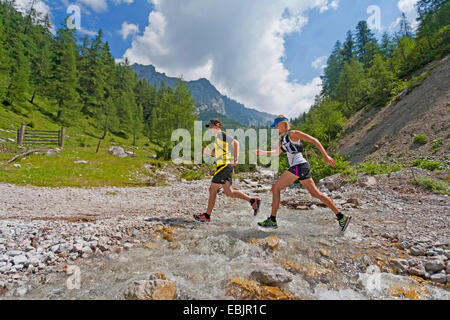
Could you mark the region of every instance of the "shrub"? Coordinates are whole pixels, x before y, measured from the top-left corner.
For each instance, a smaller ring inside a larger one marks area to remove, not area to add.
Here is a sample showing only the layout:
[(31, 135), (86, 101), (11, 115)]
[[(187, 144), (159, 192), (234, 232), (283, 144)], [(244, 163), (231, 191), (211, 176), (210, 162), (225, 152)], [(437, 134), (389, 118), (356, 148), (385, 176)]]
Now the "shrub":
[(400, 164), (388, 164), (383, 162), (369, 161), (365, 161), (367, 162), (360, 163), (357, 167), (357, 171), (360, 173), (364, 173), (370, 175), (385, 174), (393, 172), (396, 172), (404, 168), (404, 166)]
[(413, 89), (420, 85), (429, 75), (431, 73), (427, 72), (423, 72), (421, 75), (417, 76), (413, 76), (412, 79), (407, 82), (407, 87), (411, 89)]
[(87, 143), (87, 139), (86, 136), (83, 135), (79, 137), (78, 140), (79, 147), (87, 147), (91, 146)]
[(431, 144), (432, 148), (431, 150), (433, 154), (436, 153), (441, 150), (441, 148), (443, 144), (443, 139), (441, 138), (439, 139), (434, 140)]
[(414, 143), (423, 145), (427, 144), (429, 139), (428, 138), (426, 135), (422, 134), (418, 134), (414, 136)]
[(409, 181), (412, 183), (416, 185), (421, 186), (428, 190), (439, 193), (444, 194), (450, 195), (450, 191), (449, 186), (448, 184), (429, 177), (420, 177), (415, 180)]
[(181, 178), (186, 180), (189, 181), (198, 180), (202, 180), (204, 177), (204, 172), (197, 170), (186, 169), (181, 175)]
[(431, 171), (442, 170), (442, 166), (441, 162), (424, 159), (417, 159), (413, 161), (412, 162), (412, 166), (424, 169)]
[(345, 175), (350, 177), (355, 176), (355, 171), (350, 167), (350, 162), (345, 160), (344, 156), (340, 155), (330, 155), (335, 159), (336, 163), (335, 169), (329, 165), (326, 165), (322, 156), (313, 155), (308, 158), (311, 168), (311, 170), (314, 181), (318, 182), (324, 178), (337, 174)]

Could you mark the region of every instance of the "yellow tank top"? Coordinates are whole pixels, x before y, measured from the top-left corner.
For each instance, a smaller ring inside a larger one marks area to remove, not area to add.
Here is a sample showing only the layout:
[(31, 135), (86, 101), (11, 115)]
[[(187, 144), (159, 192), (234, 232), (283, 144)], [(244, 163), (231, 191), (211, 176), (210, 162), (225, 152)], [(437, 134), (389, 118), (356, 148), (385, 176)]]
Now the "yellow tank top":
[(217, 136), (214, 143), (215, 150), (215, 154), (217, 166), (227, 165), (231, 163), (232, 155), (231, 151), (233, 147), (232, 145), (233, 139), (225, 134), (224, 132), (220, 132)]

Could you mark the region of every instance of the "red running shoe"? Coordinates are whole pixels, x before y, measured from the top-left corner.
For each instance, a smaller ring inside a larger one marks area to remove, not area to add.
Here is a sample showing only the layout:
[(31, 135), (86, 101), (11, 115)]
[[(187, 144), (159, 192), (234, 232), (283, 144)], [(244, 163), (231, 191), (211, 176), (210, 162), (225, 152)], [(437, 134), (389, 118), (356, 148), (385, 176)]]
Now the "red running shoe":
[(210, 218), (208, 218), (204, 215), (206, 214), (201, 214), (197, 215), (194, 215), (195, 220), (196, 220), (203, 223), (210, 223)]
[(254, 211), (254, 216), (257, 216), (258, 213), (260, 208), (261, 203), (261, 199), (257, 198), (255, 198), (251, 200), (250, 203)]

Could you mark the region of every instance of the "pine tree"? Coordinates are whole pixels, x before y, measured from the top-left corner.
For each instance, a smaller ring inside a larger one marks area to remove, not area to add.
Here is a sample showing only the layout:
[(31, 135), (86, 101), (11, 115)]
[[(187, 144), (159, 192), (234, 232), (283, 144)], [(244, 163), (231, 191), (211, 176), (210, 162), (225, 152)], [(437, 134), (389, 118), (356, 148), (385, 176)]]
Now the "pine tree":
[(175, 95), (176, 101), (174, 113), (175, 117), (175, 129), (182, 128), (187, 129), (193, 131), (194, 122), (197, 118), (196, 112), (195, 101), (192, 97), (192, 95), (187, 84), (181, 78), (176, 81), (176, 89), (174, 93)]
[[(97, 153), (102, 142), (106, 137), (109, 132), (119, 132), (120, 122), (118, 116), (118, 104), (116, 88), (118, 86), (117, 67), (111, 54), (108, 43), (102, 42), (102, 31), (100, 30), (97, 36), (93, 41), (90, 47), (86, 38), (82, 47), (82, 52), (85, 52), (84, 57), (81, 61), (83, 66), (83, 73), (82, 83), (86, 86), (90, 86), (90, 88), (85, 90), (87, 95), (91, 92), (92, 96), (84, 96), (84, 102), (83, 113), (87, 114), (91, 114), (96, 123), (96, 127), (103, 133), (99, 138), (97, 149)], [(95, 80), (89, 77), (94, 74)]]
[(138, 81), (136, 76), (129, 65), (128, 60), (125, 60), (125, 62), (118, 65), (116, 69), (116, 76), (115, 101), (117, 112), (117, 116), (119, 120), (119, 126), (116, 130), (115, 133), (125, 138), (128, 138), (128, 133), (132, 132), (133, 115), (133, 111), (137, 108), (135, 99), (134, 90)]
[(145, 80), (139, 80), (134, 90), (135, 95), (136, 99), (136, 104), (142, 106), (142, 114), (144, 126), (143, 129), (147, 135), (150, 131), (150, 123), (152, 115), (152, 109), (156, 106), (157, 92), (155, 87), (154, 87)]
[(347, 62), (354, 58), (354, 45), (353, 34), (350, 30), (349, 32), (348, 30), (346, 40), (344, 44), (344, 46), (342, 52), (344, 62)]
[(30, 70), (29, 63), (25, 56), (25, 49), (19, 34), (13, 40), (14, 42), (13, 47), (10, 53), (11, 61), (12, 62), (10, 78), (10, 82), (6, 92), (6, 100), (9, 105), (18, 105), (22, 106), (26, 100), (26, 96), (29, 86), (28, 81), (29, 83)]
[(406, 16), (404, 12), (402, 12), (402, 14), (400, 22), (400, 34), (404, 37), (411, 37), (412, 35), (412, 28), (408, 20), (407, 20)]
[(331, 144), (331, 141), (339, 136), (345, 126), (346, 119), (343, 115), (339, 110), (341, 105), (336, 101), (329, 99), (321, 103), (318, 109), (318, 113), (325, 132), (328, 138), (328, 145)]
[(411, 72), (419, 62), (418, 62), (421, 58), (420, 56), (421, 54), (417, 47), (417, 42), (413, 38), (407, 37), (397, 39), (396, 49), (394, 50), (392, 59), (392, 64), (395, 68), (395, 72), (401, 77), (405, 76)]
[(419, 20), (423, 19), (426, 15), (433, 11), (435, 12), (439, 10), (448, 0), (419, 0), (416, 4), (417, 11), (419, 15)]
[(323, 96), (328, 96), (332, 95), (334, 91), (339, 80), (340, 74), (344, 65), (343, 57), (342, 52), (342, 46), (340, 41), (337, 41), (327, 63), (327, 66), (324, 71), (324, 75), (321, 78), (323, 82), (323, 86), (322, 93)]
[(380, 46), (380, 52), (383, 56), (386, 59), (390, 59), (392, 56), (394, 48), (394, 43), (391, 38), (389, 34), (386, 32), (384, 33), (383, 33)]
[(31, 84), (33, 91), (30, 103), (34, 103), (35, 95), (46, 95), (48, 88), (51, 75), (51, 61), (52, 55), (51, 51), (52, 47), (52, 42), (50, 30), (50, 21), (48, 15), (38, 23), (41, 23), (29, 32), (33, 32), (33, 51), (30, 58), (31, 62)]
[(369, 69), (368, 74), (370, 80), (370, 84), (369, 93), (370, 104), (375, 107), (383, 107), (388, 101), (391, 97), (391, 94), (394, 87), (396, 78), (394, 74), (390, 71), (386, 62), (381, 55), (377, 54), (374, 58), (373, 64), (371, 68)]
[(52, 72), (52, 97), (56, 100), (58, 107), (57, 116), (57, 120), (63, 123), (67, 124), (71, 123), (78, 114), (80, 108), (79, 103), (79, 96), (77, 90), (78, 86), (77, 59), (77, 47), (76, 45), (73, 31), (66, 27), (58, 30), (54, 47), (54, 54)]
[[(417, 33), (419, 40), (423, 39), (427, 47), (427, 52), (423, 52), (428, 56), (430, 56), (430, 51), (434, 52), (439, 46), (448, 47), (448, 41), (450, 37), (448, 29), (450, 12), (450, 2), (445, 0), (420, 0), (416, 5), (419, 16), (418, 20), (419, 22), (418, 32)], [(437, 36), (441, 30), (444, 38), (439, 40)], [(444, 54), (449, 51), (444, 50)], [(437, 39), (439, 43), (435, 43)]]
[(355, 60), (357, 59), (353, 59), (345, 65), (341, 73), (336, 89), (332, 98), (335, 99), (343, 104), (342, 110), (343, 114), (347, 117), (351, 116), (355, 111), (359, 110), (361, 106), (361, 102), (364, 97), (365, 87), (364, 88), (365, 80), (365, 76), (362, 64)]
[(6, 29), (4, 25), (3, 11), (1, 11), (0, 18), (0, 75), (0, 105), (6, 100), (6, 94), (8, 86), (10, 81), (9, 76), (9, 64), (10, 66), (9, 56), (5, 46), (6, 42)]
[(363, 65), (365, 69), (369, 68), (376, 53), (378, 53), (379, 49), (375, 36), (368, 26), (366, 21), (360, 21), (357, 26), (356, 39), (356, 50), (358, 59)]

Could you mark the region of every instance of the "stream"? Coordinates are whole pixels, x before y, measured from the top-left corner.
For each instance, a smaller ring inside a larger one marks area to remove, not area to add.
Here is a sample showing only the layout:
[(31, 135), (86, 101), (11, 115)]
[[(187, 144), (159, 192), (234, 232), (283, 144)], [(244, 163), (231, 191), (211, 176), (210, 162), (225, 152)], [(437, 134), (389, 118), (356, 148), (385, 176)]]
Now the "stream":
[[(263, 206), (257, 218), (252, 215), (251, 207), (241, 201), (230, 199), (220, 212), (216, 208), (210, 224), (206, 225), (190, 220), (148, 218), (149, 222), (161, 221), (173, 231), (169, 238), (160, 236), (149, 239), (147, 246), (143, 246), (99, 258), (91, 258), (79, 265), (80, 289), (68, 289), (67, 282), (69, 276), (62, 272), (48, 275), (39, 285), (28, 292), (23, 298), (28, 299), (123, 299), (123, 293), (134, 281), (148, 279), (149, 275), (156, 272), (164, 272), (168, 279), (176, 283), (178, 298), (189, 300), (233, 299), (227, 292), (227, 285), (232, 278), (250, 279), (250, 273), (263, 267), (274, 268), (284, 267), (292, 277), (292, 281), (283, 285), (283, 289), (302, 299), (399, 299), (407, 298), (450, 300), (449, 290), (429, 284), (422, 284), (410, 277), (381, 272), (375, 261), (381, 252), (358, 245), (364, 236), (351, 225), (344, 236), (340, 233), (330, 211), (322, 207), (308, 212), (285, 209), (279, 211), (279, 229), (267, 231), (256, 226), (256, 222), (261, 221), (269, 215), (270, 193), (262, 194)], [(278, 249), (270, 250), (264, 244), (268, 236), (276, 236), (279, 241)]]

